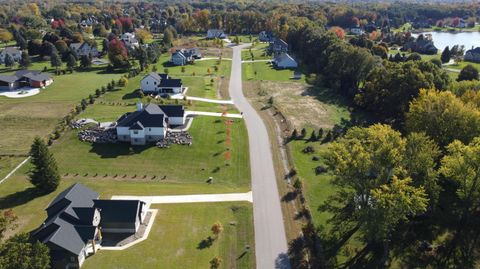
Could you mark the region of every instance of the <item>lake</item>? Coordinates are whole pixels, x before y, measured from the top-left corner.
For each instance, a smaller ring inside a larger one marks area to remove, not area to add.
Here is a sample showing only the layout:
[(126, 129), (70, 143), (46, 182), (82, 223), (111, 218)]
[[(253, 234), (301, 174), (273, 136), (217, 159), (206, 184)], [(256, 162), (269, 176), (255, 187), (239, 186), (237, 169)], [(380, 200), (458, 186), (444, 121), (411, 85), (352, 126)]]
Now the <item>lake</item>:
[[(462, 32), (458, 33), (440, 32), (426, 32), (422, 34), (431, 34), (435, 46), (441, 51), (447, 46), (451, 47), (455, 45), (464, 45), (466, 51), (474, 47), (480, 47), (480, 32)], [(416, 37), (419, 36), (415, 34), (412, 36)]]

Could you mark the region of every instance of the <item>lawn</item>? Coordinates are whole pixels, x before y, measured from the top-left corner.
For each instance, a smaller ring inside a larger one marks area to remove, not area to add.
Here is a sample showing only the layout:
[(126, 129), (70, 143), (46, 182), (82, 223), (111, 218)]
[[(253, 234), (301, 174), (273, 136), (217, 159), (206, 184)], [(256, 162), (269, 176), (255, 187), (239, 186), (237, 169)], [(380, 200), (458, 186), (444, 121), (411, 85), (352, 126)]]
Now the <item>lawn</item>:
[[(271, 59), (272, 57), (266, 54), (266, 49), (269, 45), (266, 43), (260, 43), (254, 47), (250, 49), (243, 49), (241, 53), (241, 57), (243, 61), (250, 60), (256, 60)], [(252, 55), (253, 53), (253, 57), (252, 59)]]
[[(224, 203), (165, 205), (154, 205), (158, 212), (148, 239), (141, 243), (123, 251), (113, 251), (101, 250), (91, 257), (87, 258), (83, 268), (87, 269), (92, 268), (156, 268), (160, 266), (164, 268), (209, 268), (209, 262), (212, 258), (218, 256), (223, 260), (221, 268), (255, 268), (253, 217), (251, 203), (241, 203)], [(202, 244), (207, 237), (212, 235), (210, 228), (217, 220), (223, 224), (224, 230), (212, 245)], [(246, 245), (252, 246), (250, 250), (244, 253)]]
[[(174, 66), (169, 63), (170, 58), (170, 54), (165, 54), (160, 57), (156, 66), (159, 73), (164, 73), (167, 69), (169, 75), (173, 77), (180, 76), (203, 76), (212, 75), (228, 77), (230, 76), (231, 64), (231, 60), (222, 59), (220, 62), (218, 59), (196, 60), (193, 64), (188, 64), (184, 66), (184, 72), (182, 72), (182, 66)], [(215, 71), (215, 67), (216, 65), (219, 71)], [(210, 69), (210, 73), (208, 72)]]
[(259, 80), (282, 81), (304, 81), (304, 77), (302, 74), (302, 79), (298, 80), (294, 80), (293, 77), (294, 71), (289, 69), (285, 69), (281, 70), (275, 69), (272, 66), (269, 62), (255, 62), (253, 63), (243, 63), (242, 70), (242, 74), (243, 80)]
[(4, 97), (0, 97), (0, 122), (3, 126), (4, 132), (3, 138), (0, 142), (0, 152), (3, 154), (26, 154), (34, 137), (37, 136), (44, 137), (52, 131), (57, 122), (67, 114), (82, 98), (86, 98), (90, 94), (94, 93), (96, 88), (105, 85), (113, 79), (117, 80), (121, 74), (107, 74), (100, 68), (93, 68), (88, 72), (76, 72), (66, 75), (54, 76), (54, 83), (42, 91), (37, 95), (29, 97), (16, 99)]
[(27, 157), (20, 156), (22, 157), (4, 156), (0, 156), (0, 180), (2, 179), (13, 169)]
[(247, 191), (250, 187), (250, 175), (247, 132), (243, 120), (235, 119), (231, 129), (230, 162), (225, 160), (226, 148), (226, 126), (223, 119), (212, 117), (195, 117), (189, 132), (193, 138), (193, 146), (174, 145), (168, 149), (162, 149), (152, 146), (140, 146), (132, 147), (127, 143), (109, 144), (93, 144), (79, 141), (76, 130), (68, 131), (52, 146), (52, 150), (59, 166), (62, 175), (69, 177), (75, 176), (86, 177), (96, 175), (100, 178), (107, 174), (107, 178), (129, 178), (148, 181), (153, 177), (160, 178), (167, 177), (164, 181), (176, 183), (203, 183), (211, 176), (217, 185), (222, 185), (235, 190)]

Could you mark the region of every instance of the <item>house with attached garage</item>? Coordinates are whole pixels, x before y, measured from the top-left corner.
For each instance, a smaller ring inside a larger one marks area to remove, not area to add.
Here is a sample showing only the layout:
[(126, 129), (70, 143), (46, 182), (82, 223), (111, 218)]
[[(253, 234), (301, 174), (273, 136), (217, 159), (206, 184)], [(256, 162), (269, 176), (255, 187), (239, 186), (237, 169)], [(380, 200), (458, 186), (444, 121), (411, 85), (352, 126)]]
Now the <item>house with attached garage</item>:
[(272, 32), (268, 31), (261, 31), (258, 36), (259, 41), (262, 42), (270, 42), (274, 40), (274, 36)]
[(272, 64), (277, 68), (284, 69), (293, 68), (297, 68), (298, 66), (297, 62), (287, 53), (282, 53), (273, 59)]
[(69, 46), (72, 51), (76, 51), (74, 52), (79, 56), (84, 56), (97, 57), (99, 53), (96, 47), (92, 46), (88, 43), (87, 42), (84, 42), (80, 43), (73, 43)]
[(153, 72), (150, 73), (141, 80), (141, 89), (144, 93), (149, 94), (179, 94), (183, 93), (185, 89), (183, 86), (181, 79), (173, 79), (168, 76), (168, 74), (160, 74)]
[(138, 200), (101, 200), (98, 193), (77, 182), (59, 194), (46, 208), (47, 218), (38, 228), (31, 233), (32, 238), (45, 244), (49, 248), (52, 268), (80, 268), (87, 257), (96, 253), (102, 242), (102, 238), (108, 234), (135, 234), (145, 219), (147, 207), (145, 202)]
[(198, 48), (191, 48), (189, 49), (183, 49), (177, 50), (174, 52), (172, 54), (170, 61), (173, 65), (180, 66), (185, 65), (189, 63), (193, 63), (195, 59), (201, 59), (202, 55)]
[(184, 108), (182, 105), (163, 105), (149, 104), (144, 107), (142, 103), (137, 103), (137, 111), (127, 113), (121, 116), (117, 121), (116, 126), (117, 140), (130, 143), (133, 145), (144, 145), (150, 142), (155, 142), (164, 138), (166, 134), (169, 125), (184, 125), (186, 116)]
[(13, 59), (15, 62), (19, 62), (21, 58), (22, 51), (15, 47), (6, 47), (6, 48), (0, 51), (0, 63), (3, 64), (4, 64), (6, 55), (10, 55)]
[(27, 70), (19, 70), (13, 75), (0, 75), (0, 90), (4, 90), (13, 91), (23, 87), (42, 88), (50, 85), (54, 81), (50, 75), (43, 73), (39, 71)]

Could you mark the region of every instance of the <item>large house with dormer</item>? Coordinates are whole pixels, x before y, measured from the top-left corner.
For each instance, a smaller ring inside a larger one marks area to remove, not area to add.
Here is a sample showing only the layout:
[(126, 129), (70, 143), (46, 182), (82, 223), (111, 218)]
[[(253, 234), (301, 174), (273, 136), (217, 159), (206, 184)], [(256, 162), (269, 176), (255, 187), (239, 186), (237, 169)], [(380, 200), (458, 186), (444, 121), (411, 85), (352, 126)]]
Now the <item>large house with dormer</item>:
[(275, 56), (277, 56), (283, 53), (288, 53), (289, 47), (287, 43), (283, 40), (279, 38), (274, 38), (273, 42), (270, 42), (269, 49), (268, 47), (269, 52), (273, 54)]
[(99, 248), (102, 242), (102, 234), (112, 233), (113, 234), (132, 234), (136, 233), (143, 222), (146, 215), (147, 207), (145, 202), (138, 200), (105, 200), (99, 199), (98, 193), (78, 183), (76, 183), (62, 192), (46, 207), (47, 217), (43, 224), (31, 233), (32, 238), (45, 244), (50, 249), (51, 262), (52, 268), (80, 268), (86, 257), (94, 254)]
[(141, 90), (146, 94), (158, 94), (162, 95), (169, 94), (179, 94), (183, 93), (185, 89), (183, 86), (181, 79), (173, 79), (168, 76), (168, 74), (160, 74), (153, 72), (151, 72), (141, 80)]
[(207, 35), (206, 38), (209, 39), (216, 39), (214, 38), (222, 39), (226, 39), (227, 37), (227, 36), (223, 30), (219, 29), (210, 29), (207, 31)]
[(117, 139), (119, 141), (131, 143), (133, 145), (144, 145), (150, 142), (155, 142), (164, 138), (166, 134), (168, 126), (184, 125), (186, 116), (184, 108), (182, 105), (163, 105), (149, 104), (144, 107), (143, 104), (139, 103), (135, 112), (129, 112), (121, 116), (117, 121), (116, 127)]

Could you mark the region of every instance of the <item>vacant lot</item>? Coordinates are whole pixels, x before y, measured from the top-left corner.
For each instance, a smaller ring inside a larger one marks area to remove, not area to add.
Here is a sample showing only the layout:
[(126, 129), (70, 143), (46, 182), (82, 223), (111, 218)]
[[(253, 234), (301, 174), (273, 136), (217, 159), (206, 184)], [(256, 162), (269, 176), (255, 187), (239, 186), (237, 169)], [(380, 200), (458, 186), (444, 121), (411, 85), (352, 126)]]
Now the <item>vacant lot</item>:
[[(257, 80), (280, 81), (298, 81), (293, 79), (294, 71), (289, 69), (276, 69), (272, 67), (271, 63), (267, 62), (248, 62), (242, 64), (242, 74), (243, 80)], [(304, 81), (304, 77), (302, 74), (302, 78), (300, 81)]]
[(52, 131), (57, 122), (69, 112), (82, 99), (95, 92), (95, 89), (105, 85), (113, 79), (118, 80), (121, 74), (107, 74), (103, 72), (103, 69), (93, 68), (88, 72), (75, 72), (72, 74), (58, 76), (54, 76), (54, 83), (41, 92), (37, 95), (25, 98), (13, 99), (5, 97), (0, 97), (0, 123), (4, 129), (3, 133), (3, 137), (0, 143), (0, 154), (26, 154), (34, 137), (37, 136), (44, 137)]
[(273, 57), (268, 55), (267, 56), (266, 50), (268, 47), (268, 43), (258, 43), (255, 47), (247, 48), (248, 49), (243, 49), (241, 55), (242, 60), (246, 61), (247, 60), (259, 60), (270, 59)]
[[(158, 212), (148, 239), (141, 243), (123, 251), (110, 251), (102, 250), (85, 261), (84, 268), (156, 268), (161, 265), (161, 268), (209, 268), (209, 261), (216, 256), (220, 257), (223, 261), (221, 268), (254, 268), (255, 259), (253, 245), (253, 221), (251, 204), (245, 203), (212, 203), (206, 204), (160, 205), (154, 205)], [(205, 243), (208, 236), (212, 235), (210, 228), (217, 220), (223, 224), (224, 230), (219, 237), (210, 245)], [(245, 245), (252, 246), (249, 251), (245, 252)]]
[(287, 119), (295, 128), (300, 129), (304, 127), (319, 128), (331, 128), (343, 118), (348, 119), (350, 114), (344, 105), (342, 99), (325, 89), (315, 89), (306, 84), (295, 82), (250, 81), (244, 81), (244, 91), (248, 98), (253, 102), (259, 102), (266, 106), (270, 105), (268, 101), (272, 98), (273, 104)]

